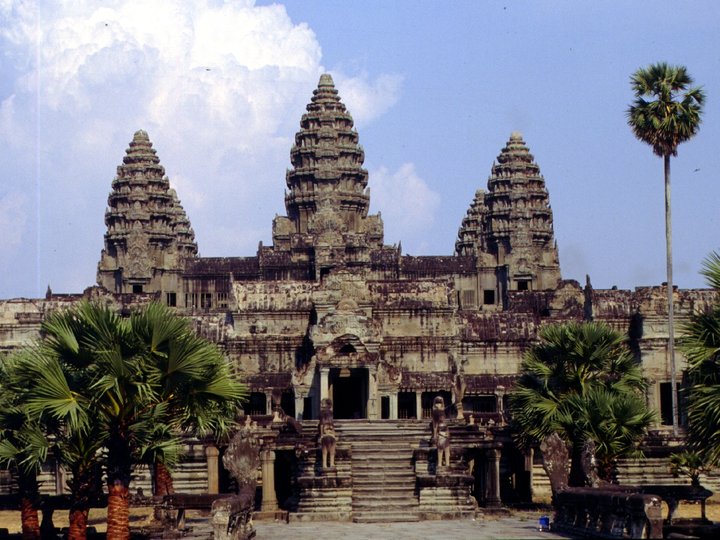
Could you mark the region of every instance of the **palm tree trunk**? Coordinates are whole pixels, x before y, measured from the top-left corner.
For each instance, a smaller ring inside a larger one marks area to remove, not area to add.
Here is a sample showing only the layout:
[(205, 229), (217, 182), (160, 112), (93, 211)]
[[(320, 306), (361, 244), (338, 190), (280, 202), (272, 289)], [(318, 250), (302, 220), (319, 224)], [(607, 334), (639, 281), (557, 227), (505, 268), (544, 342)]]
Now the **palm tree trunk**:
[(21, 502), (21, 527), (23, 540), (39, 540), (41, 536), (40, 533), (40, 524), (38, 510), (39, 494), (37, 480), (35, 474), (28, 474), (18, 470), (18, 485)]
[(87, 536), (87, 525), (89, 512), (89, 508), (73, 508), (69, 514), (69, 521), (68, 540), (86, 540)]
[(163, 463), (157, 462), (154, 465), (154, 484), (155, 490), (154, 495), (157, 496), (171, 495), (175, 493), (172, 475), (167, 467)]
[(570, 472), (568, 478), (568, 487), (587, 487), (588, 483), (588, 480), (583, 467), (582, 460), (582, 445), (574, 441), (571, 450), (571, 461)]
[(668, 344), (667, 348), (671, 374), (671, 393), (673, 433), (676, 437), (679, 431), (676, 375), (674, 333), (674, 313), (672, 263), (672, 231), (671, 208), (670, 160), (670, 154), (665, 154), (664, 159), (665, 199), (665, 222), (666, 244), (667, 284), (668, 308)]
[(107, 522), (107, 540), (128, 540), (130, 536), (129, 533), (129, 484), (119, 479), (112, 481), (108, 479), (108, 499)]
[[(170, 495), (175, 494), (172, 475), (169, 470), (163, 463), (155, 462), (153, 465), (153, 485), (154, 491), (153, 495), (160, 496)], [(154, 521), (164, 522), (167, 518), (167, 513), (165, 509), (157, 505), (154, 510)]]

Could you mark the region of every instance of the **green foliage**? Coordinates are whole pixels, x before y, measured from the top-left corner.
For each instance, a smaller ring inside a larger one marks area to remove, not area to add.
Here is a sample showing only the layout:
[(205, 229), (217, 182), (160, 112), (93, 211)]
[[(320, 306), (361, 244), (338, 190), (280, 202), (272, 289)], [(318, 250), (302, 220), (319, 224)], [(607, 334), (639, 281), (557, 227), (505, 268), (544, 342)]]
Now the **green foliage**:
[[(682, 336), (680, 340), (680, 347), (688, 361), (688, 376), (690, 384), (688, 391), (688, 399), (689, 441), (691, 449), (700, 455), (705, 462), (714, 465), (720, 464), (720, 302), (704, 311), (694, 313), (689, 322), (682, 327)], [(720, 256), (714, 252), (705, 260), (702, 271), (713, 288), (720, 290)]]
[(51, 313), (42, 324), (43, 338), (0, 364), (0, 462), (36, 468), (48, 457), (48, 434), (53, 435), (56, 456), (72, 471), (71, 489), (77, 500), (87, 500), (98, 486), (102, 466), (110, 484), (119, 482), (127, 486), (132, 468), (137, 464), (162, 462), (171, 467), (179, 459), (181, 433), (224, 436), (234, 423), (237, 407), (247, 394), (245, 387), (232, 378), (227, 362), (215, 345), (197, 335), (186, 320), (160, 304), (151, 304), (140, 309), (127, 318), (100, 304), (84, 302), (63, 311)]
[(657, 156), (673, 156), (677, 154), (677, 148), (679, 144), (688, 140), (696, 134), (699, 128), (705, 95), (701, 88), (691, 88), (693, 81), (684, 66), (671, 66), (666, 63), (658, 63), (637, 70), (631, 77), (631, 85), (636, 99), (627, 111), (628, 123), (636, 137), (651, 146)]
[(683, 452), (670, 454), (670, 470), (674, 476), (686, 476), (691, 479), (691, 484), (695, 486), (699, 485), (699, 477), (701, 473), (708, 472), (710, 469), (705, 460), (704, 456), (696, 452), (689, 450), (684, 450)]
[(519, 380), (511, 396), (510, 407), (517, 442), (523, 447), (527, 447), (556, 432), (575, 448), (580, 448), (588, 439), (595, 443), (597, 460), (608, 463), (621, 456), (631, 455), (637, 452), (637, 445), (654, 419), (654, 413), (647, 408), (644, 395), (647, 384), (643, 378), (639, 366), (626, 347), (624, 336), (604, 324), (588, 322), (544, 326), (539, 332), (540, 342), (529, 350), (524, 357)]

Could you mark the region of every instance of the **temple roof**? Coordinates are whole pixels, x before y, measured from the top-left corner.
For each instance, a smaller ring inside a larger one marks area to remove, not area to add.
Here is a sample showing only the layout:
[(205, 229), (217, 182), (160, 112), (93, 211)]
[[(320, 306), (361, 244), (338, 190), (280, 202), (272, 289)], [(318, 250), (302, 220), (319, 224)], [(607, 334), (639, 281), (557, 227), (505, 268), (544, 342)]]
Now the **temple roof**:
[[(98, 269), (98, 282), (111, 290), (116, 288), (114, 273), (122, 267), (123, 281), (149, 283), (155, 269), (178, 270), (182, 268), (182, 261), (197, 254), (194, 231), (175, 191), (171, 187), (164, 168), (145, 130), (136, 131), (113, 181), (105, 217), (107, 229), (104, 239), (105, 245)], [(150, 246), (156, 247), (154, 254)]]

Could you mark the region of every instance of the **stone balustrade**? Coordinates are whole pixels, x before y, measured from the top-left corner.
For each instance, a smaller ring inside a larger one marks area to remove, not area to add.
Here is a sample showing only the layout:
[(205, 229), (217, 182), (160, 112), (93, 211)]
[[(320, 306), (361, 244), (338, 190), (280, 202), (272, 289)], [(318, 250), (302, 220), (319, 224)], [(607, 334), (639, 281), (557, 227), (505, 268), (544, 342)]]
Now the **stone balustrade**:
[(656, 495), (611, 489), (587, 488), (568, 488), (555, 495), (555, 515), (553, 528), (559, 532), (570, 534), (574, 537), (601, 538), (637, 538), (658, 539), (663, 538), (662, 499)]

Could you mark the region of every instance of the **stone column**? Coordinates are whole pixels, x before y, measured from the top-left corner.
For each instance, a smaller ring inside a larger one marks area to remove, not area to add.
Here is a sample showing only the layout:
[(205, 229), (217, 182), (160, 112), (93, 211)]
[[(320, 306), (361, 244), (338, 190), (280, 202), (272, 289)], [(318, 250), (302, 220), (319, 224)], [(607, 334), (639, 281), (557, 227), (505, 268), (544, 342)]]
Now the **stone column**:
[(274, 472), (275, 454), (274, 450), (263, 450), (260, 452), (261, 462), (262, 484), (262, 499), (261, 512), (272, 512), (277, 511), (278, 507), (275, 486)]
[(378, 405), (379, 397), (378, 399), (377, 368), (378, 367), (368, 368), (368, 389), (367, 412), (368, 419), (373, 420), (379, 419)]
[(272, 392), (267, 392), (265, 393), (266, 401), (266, 413), (264, 414), (272, 414), (273, 412)]
[(528, 474), (529, 488), (530, 500), (532, 501), (534, 497), (534, 449), (530, 448), (525, 455), (525, 467)]
[(208, 484), (207, 492), (210, 494), (215, 494), (219, 493), (219, 451), (216, 446), (212, 445), (205, 446)]
[(418, 420), (419, 420), (423, 418), (422, 405), (422, 391), (420, 390), (416, 390), (415, 395), (416, 393), (416, 415)]
[(330, 367), (320, 367), (320, 400), (321, 404), (324, 399), (329, 399), (329, 375)]
[(485, 451), (486, 459), (486, 506), (493, 507), (501, 506), (500, 491), (500, 461), (501, 453), (499, 449), (490, 449)]
[(398, 392), (392, 392), (389, 396), (389, 418), (394, 420), (398, 419)]
[(304, 396), (298, 393), (296, 388), (294, 396), (295, 402), (295, 416), (297, 420), (303, 420), (304, 416)]
[(499, 416), (499, 420), (501, 425), (505, 423), (504, 399), (505, 393), (505, 387), (501, 385), (498, 385), (495, 390), (496, 402), (496, 409)]
[(59, 462), (55, 460), (55, 491), (56, 495), (61, 495), (65, 493), (67, 479), (66, 475), (65, 470)]

